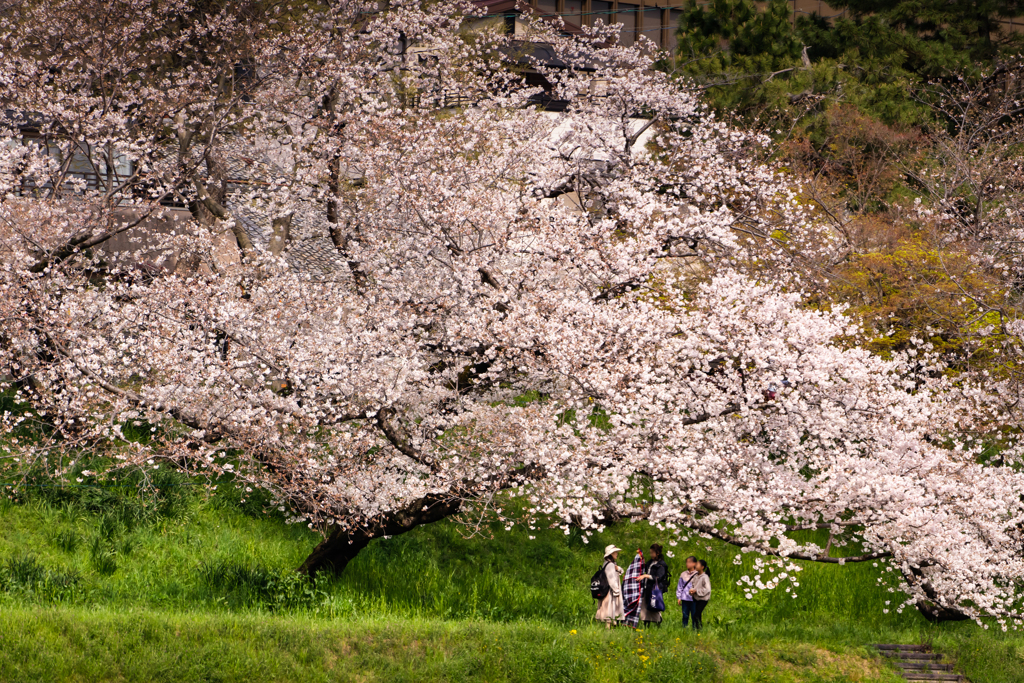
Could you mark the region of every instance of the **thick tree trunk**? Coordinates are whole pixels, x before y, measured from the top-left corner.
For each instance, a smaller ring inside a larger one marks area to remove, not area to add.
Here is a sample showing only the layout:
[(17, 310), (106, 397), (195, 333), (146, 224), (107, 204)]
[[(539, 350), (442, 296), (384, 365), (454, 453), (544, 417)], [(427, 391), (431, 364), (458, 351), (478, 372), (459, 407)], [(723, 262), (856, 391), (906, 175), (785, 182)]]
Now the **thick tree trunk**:
[[(932, 585), (925, 577), (921, 567), (911, 567), (909, 572), (904, 571), (903, 575), (906, 581), (912, 585), (918, 582), (927, 599), (916, 602), (917, 609), (925, 618), (934, 623), (949, 621), (962, 621), (971, 618), (955, 607), (940, 605), (939, 596)], [(927, 561), (921, 565), (935, 566), (934, 561)]]
[(411, 502), (405, 508), (374, 518), (367, 526), (354, 530), (344, 531), (336, 529), (314, 549), (298, 569), (300, 573), (312, 576), (321, 571), (329, 571), (339, 575), (351, 560), (375, 538), (402, 534), (422, 525), (442, 520), (459, 512), (461, 505), (461, 499), (437, 495), (430, 495)]
[(342, 163), (340, 154), (336, 154), (329, 163), (330, 172), (329, 189), (329, 195), (327, 203), (327, 215), (330, 237), (339, 254), (345, 259), (358, 289), (363, 290), (367, 283), (367, 274), (363, 270), (361, 264), (351, 257), (350, 242), (354, 239), (353, 234), (357, 230), (347, 221), (342, 221), (340, 213), (341, 202), (340, 198), (342, 186)]
[[(925, 618), (934, 623), (939, 623), (947, 621), (963, 621), (971, 618), (954, 607), (945, 607), (937, 603), (938, 595), (929, 582), (925, 581), (920, 585), (930, 600), (925, 601), (919, 601), (916, 605), (917, 609)], [(914, 574), (920, 574), (919, 571)]]
[(957, 610), (940, 606), (935, 603), (928, 601), (923, 601), (916, 604), (917, 609), (925, 618), (934, 623), (939, 623), (947, 621), (962, 621), (970, 619), (969, 616)]

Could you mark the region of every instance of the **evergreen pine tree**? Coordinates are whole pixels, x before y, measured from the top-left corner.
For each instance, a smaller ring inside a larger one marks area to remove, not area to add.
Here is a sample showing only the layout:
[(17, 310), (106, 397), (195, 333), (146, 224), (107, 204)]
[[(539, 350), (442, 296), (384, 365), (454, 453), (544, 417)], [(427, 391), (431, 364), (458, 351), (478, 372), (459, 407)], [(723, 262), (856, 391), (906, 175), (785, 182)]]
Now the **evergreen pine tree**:
[[(690, 0), (680, 20), (675, 67), (707, 90), (711, 103), (721, 111), (749, 118), (759, 118), (768, 112), (775, 116), (804, 118), (809, 112), (820, 111), (834, 100), (853, 105), (889, 124), (910, 125), (928, 123), (928, 113), (913, 94), (916, 85), (932, 79), (980, 76), (1008, 55), (1016, 55), (1024, 46), (1024, 34), (1012, 32), (999, 20), (1024, 15), (1024, 0), (833, 0), (830, 6), (848, 10), (848, 15), (829, 22), (816, 15), (800, 17), (794, 26), (788, 1), (772, 0), (760, 11), (751, 0), (714, 0), (703, 7)], [(807, 61), (800, 59), (805, 50)]]
[(869, 22), (866, 28), (875, 29), (880, 25), (903, 35), (905, 43), (917, 50), (921, 68), (932, 70), (943, 65), (950, 66), (966, 60), (987, 62), (997, 58), (1002, 51), (1020, 49), (1023, 43), (1021, 34), (1010, 31), (999, 21), (1024, 15), (1024, 3), (1019, 0), (833, 0), (829, 4), (835, 8), (849, 10), (855, 21), (875, 16), (880, 22)]

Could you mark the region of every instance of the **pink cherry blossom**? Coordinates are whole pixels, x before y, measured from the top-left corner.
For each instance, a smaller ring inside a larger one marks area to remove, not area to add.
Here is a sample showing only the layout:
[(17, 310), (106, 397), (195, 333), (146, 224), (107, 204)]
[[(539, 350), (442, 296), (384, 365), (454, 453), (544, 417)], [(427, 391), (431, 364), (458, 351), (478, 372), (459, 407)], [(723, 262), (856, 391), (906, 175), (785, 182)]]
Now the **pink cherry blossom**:
[[(569, 38), (538, 22), (529, 24), (534, 45), (512, 41), (460, 2), (352, 2), (252, 14), (204, 13), (187, 2), (58, 0), (21, 5), (0, 18), (0, 89), (6, 110), (0, 147), (0, 368), (49, 428), (45, 436), (2, 453), (64, 476), (95, 452), (123, 467), (161, 460), (203, 477), (232, 473), (240, 486), (265, 488), (292, 518), (325, 534), (303, 569), (341, 568), (372, 539), (457, 514), (474, 534), (494, 521), (600, 530), (621, 516), (643, 517), (669, 531), (721, 539), (764, 556), (749, 592), (796, 585), (794, 560), (885, 562), (906, 598), (979, 617), (1020, 612), (1024, 477), (1011, 466), (981, 466), (976, 460), (999, 404), (983, 384), (947, 378), (926, 358), (879, 359), (852, 343), (853, 324), (842, 312), (811, 310), (801, 300), (799, 260), (835, 250), (833, 236), (802, 209), (797, 182), (761, 159), (762, 140), (717, 121), (684, 85), (653, 69), (657, 55), (645, 40), (630, 48), (614, 45), (615, 28), (599, 26)], [(791, 540), (793, 529), (826, 530), (827, 547)], [(24, 416), (4, 415), (0, 432), (6, 445)], [(146, 424), (152, 438), (130, 437)]]

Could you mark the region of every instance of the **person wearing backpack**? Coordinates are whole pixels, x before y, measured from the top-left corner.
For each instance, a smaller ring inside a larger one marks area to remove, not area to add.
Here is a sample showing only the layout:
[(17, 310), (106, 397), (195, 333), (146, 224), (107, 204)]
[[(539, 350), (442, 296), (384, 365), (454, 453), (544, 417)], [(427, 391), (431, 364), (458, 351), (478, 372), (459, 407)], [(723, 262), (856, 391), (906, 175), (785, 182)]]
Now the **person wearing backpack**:
[(706, 561), (702, 560), (698, 560), (697, 565), (697, 575), (693, 577), (690, 589), (694, 602), (694, 609), (693, 628), (698, 631), (702, 629), (702, 614), (709, 601), (711, 593), (710, 574), (708, 570)]
[(685, 558), (686, 570), (680, 574), (676, 590), (677, 601), (682, 609), (682, 624), (685, 629), (694, 617), (694, 601), (690, 591), (693, 578), (697, 575), (697, 558), (693, 556)]
[(621, 585), (621, 575), (623, 570), (615, 564), (621, 549), (613, 545), (606, 546), (603, 565), (593, 577), (591, 583), (591, 589), (592, 597), (599, 600), (599, 605), (594, 619), (605, 622), (607, 629), (624, 619), (624, 612)]
[(669, 587), (669, 569), (663, 555), (663, 550), (660, 544), (655, 543), (650, 546), (652, 556), (644, 566), (644, 574), (639, 577), (641, 581), (641, 602), (639, 619), (646, 625), (653, 623), (660, 625), (662, 621), (662, 613), (665, 609), (664, 596)]

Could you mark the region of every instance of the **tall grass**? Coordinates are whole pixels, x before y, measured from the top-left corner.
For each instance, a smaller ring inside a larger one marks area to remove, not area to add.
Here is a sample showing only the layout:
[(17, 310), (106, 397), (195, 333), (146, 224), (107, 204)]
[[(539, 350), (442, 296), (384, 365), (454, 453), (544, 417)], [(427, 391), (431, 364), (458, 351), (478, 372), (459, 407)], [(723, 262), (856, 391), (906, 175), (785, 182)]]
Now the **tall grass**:
[[(190, 609), (198, 605), (213, 609), (312, 608), (340, 616), (374, 611), (401, 618), (483, 619), (503, 622), (539, 618), (569, 627), (588, 623), (594, 607), (586, 584), (600, 563), (604, 546), (611, 542), (626, 548), (645, 548), (662, 537), (646, 523), (617, 525), (584, 545), (578, 536), (552, 531), (500, 530), (490, 539), (466, 539), (456, 523), (435, 524), (401, 536), (375, 541), (337, 578), (320, 577), (303, 600), (294, 597), (294, 570), (319, 538), (303, 527), (283, 525), (278, 519), (249, 514), (219, 500), (192, 500), (185, 514), (157, 517), (146, 523), (123, 524), (118, 516), (76, 507), (64, 498), (59, 502), (38, 499), (0, 511), (0, 557), (30, 556), (42, 566), (78, 573), (82, 589), (72, 597), (80, 604)], [(707, 618), (725, 629), (738, 619), (774, 623), (805, 620), (816, 614), (836, 614), (881, 628), (925, 626), (916, 614), (885, 613), (890, 595), (876, 585), (878, 570), (865, 564), (842, 567), (805, 564), (797, 600), (780, 590), (747, 602), (736, 582), (753, 571), (753, 557), (721, 543), (703, 540), (698, 544), (676, 547), (669, 566), (677, 573), (686, 554), (707, 558), (713, 570), (714, 597)]]
[[(713, 595), (700, 638), (681, 629), (673, 600), (662, 628), (646, 632), (646, 647), (631, 632), (607, 633), (593, 625), (588, 583), (608, 542), (631, 550), (667, 540), (646, 523), (616, 525), (586, 544), (579, 534), (498, 530), (491, 539), (465, 539), (459, 526), (447, 521), (372, 543), (338, 576), (304, 580), (293, 571), (319, 539), (312, 531), (263, 513), (260, 501), (242, 497), (228, 484), (211, 497), (167, 479), (162, 489), (174, 504), (152, 499), (153, 492), (127, 487), (109, 499), (106, 491), (69, 489), (32, 494), (20, 505), (0, 504), (0, 653), (0, 670), (0, 681), (29, 680), (33, 661), (68, 673), (51, 679), (102, 680), (85, 660), (105, 662), (114, 680), (193, 680), (159, 673), (173, 652), (191, 663), (198, 680), (234, 680), (232, 671), (266, 671), (258, 680), (283, 680), (306, 666), (305, 680), (349, 680), (338, 671), (355, 667), (365, 674), (352, 680), (519, 680), (614, 681), (639, 666), (644, 675), (623, 680), (885, 680), (888, 675), (866, 646), (874, 642), (928, 642), (956, 656), (974, 683), (1024, 681), (1024, 639), (967, 623), (932, 625), (913, 611), (895, 612), (899, 597), (878, 586), (880, 567), (803, 564), (796, 600), (779, 589), (747, 600), (737, 581), (753, 572), (753, 557), (724, 544), (702, 540), (673, 547), (669, 565), (677, 574), (686, 555), (706, 557), (713, 570)], [(175, 633), (188, 633), (185, 643), (207, 638), (226, 654), (216, 663), (214, 651), (198, 644), (187, 653)], [(114, 662), (77, 633), (87, 631), (123, 657)], [(265, 632), (274, 654), (260, 655), (252, 634)], [(135, 629), (153, 634), (151, 640), (127, 635)], [(5, 665), (20, 674), (4, 676)]]

